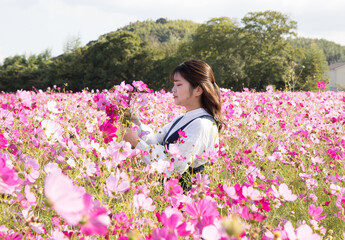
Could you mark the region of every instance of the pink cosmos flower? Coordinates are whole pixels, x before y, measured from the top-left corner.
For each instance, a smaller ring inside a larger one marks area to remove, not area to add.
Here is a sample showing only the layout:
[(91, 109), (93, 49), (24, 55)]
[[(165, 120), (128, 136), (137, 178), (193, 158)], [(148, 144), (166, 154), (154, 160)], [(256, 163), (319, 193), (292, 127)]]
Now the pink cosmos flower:
[(144, 106), (148, 104), (148, 102), (149, 102), (147, 97), (146, 94), (138, 94), (137, 98), (136, 99), (136, 103), (141, 106)]
[(279, 186), (279, 192), (273, 184), (272, 187), (272, 191), (274, 196), (284, 202), (285, 201), (295, 201), (297, 199), (297, 195), (293, 194), (292, 194), (291, 190), (289, 190), (288, 186), (284, 183)]
[(132, 85), (140, 91), (142, 91), (151, 92), (152, 90), (147, 87), (147, 84), (143, 83), (145, 82), (139, 81), (134, 81), (133, 80)]
[(0, 193), (8, 194), (12, 194), (16, 187), (18, 185), (22, 183), (22, 180), (18, 177), (16, 171), (15, 173), (14, 169), (7, 168), (5, 159), (0, 153)]
[(85, 194), (83, 198), (84, 202), (83, 219), (86, 222), (81, 224), (81, 231), (84, 235), (88, 235), (87, 236), (96, 234), (100, 235), (105, 236), (108, 230), (108, 226), (110, 225), (110, 219), (108, 215), (107, 217), (107, 210), (103, 208), (96, 206), (99, 204), (94, 202), (97, 202), (92, 200), (92, 196), (89, 194)]
[(309, 207), (309, 211), (308, 212), (311, 217), (315, 220), (318, 221), (322, 219), (326, 218), (327, 215), (324, 215), (320, 216), (321, 212), (322, 214), (323, 208), (321, 207), (315, 207), (314, 203), (313, 205), (312, 203)]
[(158, 228), (153, 231), (152, 239), (154, 240), (163, 239), (175, 239), (177, 240), (179, 236), (182, 237), (188, 236), (191, 233), (185, 229), (187, 225), (186, 222), (180, 223), (179, 222), (179, 217), (177, 214), (173, 214), (169, 217), (164, 213), (163, 212), (160, 216), (159, 220), (164, 226), (163, 228), (159, 229)]
[(113, 216), (113, 217), (115, 221), (115, 226), (114, 230), (112, 234), (115, 235), (118, 233), (116, 232), (124, 232), (126, 233), (130, 231), (130, 229), (132, 229), (133, 222), (133, 218), (129, 219), (127, 215), (123, 212), (119, 212), (121, 213), (115, 213)]
[(147, 197), (143, 194), (141, 193), (139, 194), (135, 194), (133, 197), (133, 201), (134, 207), (140, 210), (153, 211), (155, 210), (156, 206), (152, 205), (153, 201), (151, 198), (145, 198)]
[(241, 217), (248, 220), (252, 220), (258, 222), (260, 222), (266, 219), (267, 217), (267, 216), (259, 214), (258, 212), (253, 212), (249, 211), (248, 207), (243, 205), (242, 210), (240, 214)]
[(257, 156), (264, 156), (265, 154), (262, 148), (262, 147), (257, 144), (254, 144), (252, 147), (254, 151), (255, 151)]
[(324, 161), (322, 158), (316, 157), (311, 157), (311, 160), (313, 164), (317, 164), (317, 163), (321, 164), (325, 162)]
[(325, 82), (317, 82), (317, 87), (321, 89), (325, 89), (326, 85)]
[(218, 154), (213, 150), (208, 149), (203, 153), (202, 157), (203, 155), (204, 159), (212, 163), (213, 163), (217, 162), (218, 158)]
[(190, 222), (197, 228), (201, 231), (206, 226), (213, 224), (215, 218), (217, 218), (220, 216), (217, 210), (217, 202), (212, 199), (213, 198), (208, 198), (208, 197), (198, 201), (193, 201), (192, 203), (188, 203), (185, 207), (185, 212), (191, 216)]
[(192, 183), (196, 184), (197, 186), (198, 187), (205, 191), (206, 190), (210, 189), (209, 188), (210, 181), (207, 174), (202, 175), (199, 173), (197, 173), (196, 176), (196, 178), (192, 177), (191, 178)]
[(98, 93), (94, 96), (94, 100), (97, 104), (97, 109), (102, 110), (106, 110), (107, 105), (111, 104), (110, 103), (107, 99), (105, 95), (102, 93)]
[(117, 130), (117, 127), (113, 125), (113, 124), (108, 121), (106, 121), (101, 125), (99, 127), (100, 131), (104, 132), (103, 133), (104, 142), (107, 143), (112, 142), (114, 137), (118, 138), (116, 137), (119, 137), (115, 134)]
[(182, 194), (183, 194), (183, 190), (181, 186), (178, 183), (179, 180), (177, 179), (171, 179), (165, 184), (164, 188), (165, 190), (165, 194), (169, 197), (176, 197)]
[(0, 134), (0, 149), (8, 147), (7, 146), (8, 142), (6, 138), (5, 138), (3, 134)]
[(117, 192), (121, 193), (124, 192), (128, 191), (130, 188), (130, 182), (129, 178), (125, 172), (120, 172), (118, 168), (116, 174), (117, 175), (111, 175), (107, 178), (106, 182), (107, 192), (110, 197), (116, 197)]

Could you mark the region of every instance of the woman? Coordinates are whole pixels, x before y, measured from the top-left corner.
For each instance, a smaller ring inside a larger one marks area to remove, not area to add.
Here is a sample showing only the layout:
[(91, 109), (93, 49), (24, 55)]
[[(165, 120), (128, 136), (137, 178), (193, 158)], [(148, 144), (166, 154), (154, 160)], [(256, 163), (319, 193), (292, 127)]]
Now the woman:
[[(191, 173), (195, 173), (203, 170), (207, 160), (195, 157), (200, 156), (207, 150), (213, 150), (217, 151), (216, 147), (219, 141), (218, 130), (220, 129), (221, 117), (221, 108), (220, 91), (215, 81), (212, 69), (207, 63), (197, 60), (185, 61), (174, 69), (169, 78), (174, 84), (172, 91), (175, 104), (186, 108), (186, 113), (180, 117), (176, 118), (170, 123), (164, 126), (158, 133), (154, 133), (148, 126), (141, 124), (138, 118), (133, 118), (132, 121), (139, 126), (138, 132), (134, 132), (129, 129), (124, 136), (124, 140), (129, 141), (135, 148), (146, 150), (149, 154), (143, 158), (147, 164), (158, 159), (162, 159), (173, 162), (174, 167), (173, 171), (166, 172), (168, 177), (175, 171), (182, 174), (187, 172)], [(176, 144), (182, 157), (178, 158), (169, 156), (169, 145), (173, 143)], [(138, 133), (148, 130), (149, 134), (139, 138)], [(177, 141), (183, 130), (185, 136), (182, 141)]]

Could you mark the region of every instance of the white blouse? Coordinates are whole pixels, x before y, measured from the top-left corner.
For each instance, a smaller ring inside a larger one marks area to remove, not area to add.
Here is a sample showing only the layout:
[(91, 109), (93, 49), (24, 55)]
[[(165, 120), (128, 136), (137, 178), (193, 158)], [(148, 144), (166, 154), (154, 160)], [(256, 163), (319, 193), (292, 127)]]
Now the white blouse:
[[(196, 119), (185, 127), (183, 131), (185, 132), (186, 138), (181, 138), (185, 141), (182, 143), (178, 141), (176, 144), (178, 147), (180, 155), (186, 160), (180, 160), (174, 157), (174, 170), (180, 173), (185, 172), (189, 166), (195, 168), (204, 164), (208, 161), (207, 160), (197, 159), (195, 155), (202, 156), (205, 150), (213, 150), (217, 152), (215, 145), (219, 143), (218, 127), (217, 127), (216, 123), (206, 118), (196, 118), (203, 115), (209, 115), (204, 108), (199, 108), (185, 113), (182, 118), (169, 133), (166, 139), (172, 134), (193, 119)], [(149, 153), (143, 157), (146, 164), (151, 164), (161, 159), (170, 163), (172, 157), (165, 152), (165, 148), (162, 144), (164, 138), (173, 124), (179, 117), (177, 117), (170, 123), (166, 125), (155, 134), (152, 129), (146, 125), (142, 124), (140, 125), (138, 130), (139, 136), (143, 133), (147, 132), (148, 134), (141, 136), (141, 140), (137, 144), (136, 149), (141, 149), (146, 151)], [(169, 176), (174, 172), (172, 171), (166, 171), (167, 175)]]

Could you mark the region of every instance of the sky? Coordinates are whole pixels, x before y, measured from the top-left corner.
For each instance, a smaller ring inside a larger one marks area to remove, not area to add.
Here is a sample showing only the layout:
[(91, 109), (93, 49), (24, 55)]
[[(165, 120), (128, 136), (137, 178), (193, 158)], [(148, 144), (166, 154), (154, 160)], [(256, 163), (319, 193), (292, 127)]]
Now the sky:
[(63, 53), (66, 43), (75, 39), (80, 39), (82, 46), (104, 34), (114, 31), (132, 22), (165, 18), (172, 20), (180, 19), (193, 21), (199, 23), (204, 23), (215, 17), (228, 17), (239, 22), (247, 13), (271, 10), (278, 11), (288, 16), (292, 20), (297, 22), (297, 33), (299, 37), (306, 37), (329, 40), (341, 45), (345, 46), (345, 0), (340, 0), (205, 0), (0, 0), (0, 64), (7, 56), (39, 54), (49, 49), (54, 57)]

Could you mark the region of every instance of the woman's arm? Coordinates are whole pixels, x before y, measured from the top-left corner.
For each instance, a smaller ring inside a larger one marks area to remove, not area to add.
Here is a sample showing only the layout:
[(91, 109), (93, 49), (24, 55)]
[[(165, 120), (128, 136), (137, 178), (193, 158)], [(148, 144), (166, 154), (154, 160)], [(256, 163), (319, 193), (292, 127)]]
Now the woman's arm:
[[(189, 166), (196, 167), (201, 165), (205, 163), (205, 161), (200, 159), (196, 159), (196, 155), (202, 155), (206, 149), (214, 150), (214, 146), (218, 141), (218, 133), (217, 126), (213, 123), (207, 119), (197, 119), (186, 127), (184, 133), (185, 131), (186, 138), (183, 138), (181, 142), (179, 141), (175, 144), (178, 149), (180, 157), (172, 155), (166, 152), (164, 146), (158, 143), (154, 144), (149, 144), (141, 139), (136, 146), (137, 149), (141, 149), (149, 153), (143, 157), (145, 163), (149, 164), (160, 159), (170, 162), (174, 158), (173, 162), (175, 171), (182, 173), (186, 171)], [(170, 172), (168, 175), (172, 173)]]

